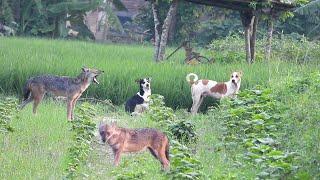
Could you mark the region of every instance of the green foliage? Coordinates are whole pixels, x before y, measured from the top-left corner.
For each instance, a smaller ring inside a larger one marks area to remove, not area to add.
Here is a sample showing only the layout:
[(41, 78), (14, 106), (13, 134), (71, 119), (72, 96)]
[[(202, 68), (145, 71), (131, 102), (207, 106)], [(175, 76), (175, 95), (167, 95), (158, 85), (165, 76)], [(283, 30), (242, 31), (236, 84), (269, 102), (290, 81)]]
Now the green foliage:
[(4, 24), (10, 26), (14, 19), (13, 18), (13, 14), (8, 2), (8, 0), (0, 0), (0, 24)]
[(195, 126), (192, 121), (180, 120), (176, 120), (176, 117), (172, 108), (166, 107), (164, 102), (164, 98), (162, 95), (156, 94), (152, 94), (151, 96), (150, 107), (148, 114), (149, 119), (158, 123), (162, 128), (166, 130), (170, 136), (178, 140), (179, 142), (187, 144), (196, 142), (197, 138), (197, 135), (195, 131)]
[[(173, 44), (178, 44), (183, 41), (187, 39), (195, 39), (194, 34), (199, 30), (200, 24), (199, 19), (203, 13), (203, 7), (197, 6), (192, 3), (184, 1), (179, 1), (177, 12), (176, 19), (172, 20), (175, 25), (173, 25), (174, 29), (169, 32), (169, 42)], [(141, 26), (145, 29), (150, 29), (150, 34), (154, 34), (154, 22), (152, 10), (151, 5), (149, 5), (141, 9), (141, 12), (137, 16), (134, 21), (140, 26)], [(163, 22), (167, 15), (168, 10), (170, 5), (170, 1), (157, 1), (158, 11), (158, 15), (161, 24)], [(150, 35), (149, 39), (153, 38)], [(159, 25), (162, 27), (162, 24)]]
[(66, 173), (65, 177), (68, 179), (73, 179), (79, 176), (78, 172), (81, 165), (85, 164), (89, 153), (90, 153), (91, 149), (90, 145), (94, 136), (95, 128), (95, 124), (92, 119), (96, 116), (96, 110), (91, 104), (87, 103), (82, 103), (80, 107), (76, 109), (76, 116), (75, 120), (71, 121), (71, 127), (73, 143), (71, 147), (68, 150), (68, 165), (66, 169), (65, 168)]
[[(168, 107), (165, 107), (164, 99), (163, 96), (154, 93), (151, 97), (150, 109), (149, 114), (151, 114), (150, 119), (160, 123), (162, 127), (167, 133), (169, 137), (170, 141), (170, 155), (171, 159), (170, 162), (171, 166), (168, 175), (171, 179), (198, 179), (204, 175), (201, 170), (202, 166), (200, 162), (191, 155), (189, 148), (180, 143), (187, 143), (193, 142), (197, 139), (197, 135), (195, 132), (195, 127), (192, 122), (187, 122), (183, 120), (179, 122), (175, 121), (175, 116), (172, 109)], [(154, 112), (157, 116), (153, 116)]]
[(280, 102), (288, 107), (287, 111), (284, 115), (283, 118), (285, 122), (285, 132), (279, 137), (283, 143), (282, 146), (288, 150), (286, 151), (294, 151), (299, 153), (299, 158), (294, 161), (299, 167), (298, 172), (294, 175), (298, 179), (309, 179), (312, 177), (319, 180), (320, 176), (318, 167), (320, 166), (320, 161), (319, 150), (320, 144), (318, 140), (320, 136), (320, 131), (312, 129), (315, 127), (319, 127), (319, 121), (320, 115), (319, 111), (320, 105), (320, 71), (316, 71), (311, 73), (307, 73), (302, 76), (294, 74), (290, 75), (285, 81), (275, 85), (276, 94)]
[(226, 146), (232, 148), (234, 143), (244, 146), (245, 150), (243, 157), (250, 165), (257, 166), (262, 170), (257, 175), (257, 177), (264, 178), (277, 178), (286, 177), (291, 173), (296, 172), (297, 166), (293, 163), (298, 153), (292, 152), (286, 152), (280, 149), (282, 143), (278, 140), (284, 128), (283, 121), (283, 112), (285, 111), (285, 107), (277, 101), (271, 89), (265, 89), (258, 86), (257, 88), (250, 90), (242, 90), (237, 99), (223, 101), (220, 108), (225, 112), (225, 116), (222, 119), (224, 120), (224, 124), (226, 128), (223, 140)]
[(140, 156), (133, 159), (127, 160), (122, 161), (122, 162), (120, 165), (121, 168), (118, 168), (112, 171), (112, 175), (118, 180), (130, 180), (141, 179), (145, 178), (145, 176), (147, 172), (143, 169), (137, 169), (133, 170), (129, 169), (129, 166), (133, 166), (138, 167), (142, 165), (140, 164), (146, 161), (146, 159)]
[(150, 98), (150, 102), (149, 111), (148, 115), (151, 120), (157, 122), (162, 126), (164, 127), (174, 122), (175, 117), (173, 109), (170, 108), (165, 106), (164, 99), (165, 98), (161, 95), (157, 94), (152, 94)]
[(18, 100), (15, 98), (5, 97), (7, 98), (1, 97), (0, 98), (0, 133), (4, 133), (13, 132), (14, 130), (14, 129), (10, 124), (11, 121), (17, 117), (18, 107), (17, 109)]
[[(304, 36), (285, 35), (281, 34), (280, 37), (274, 37), (272, 44), (272, 59), (283, 61), (299, 63), (318, 62), (320, 54), (320, 47), (319, 43), (315, 42), (308, 41)], [(237, 62), (245, 62), (245, 53), (243, 50), (244, 45), (244, 41), (242, 37), (235, 35), (230, 36), (222, 40), (213, 40), (210, 46), (210, 53), (213, 58), (218, 62), (225, 63), (229, 64)], [(266, 39), (262, 39), (256, 41), (256, 61), (263, 61)]]
[(201, 162), (194, 158), (191, 153), (189, 148), (185, 146), (177, 141), (173, 140), (170, 141), (171, 146), (170, 151), (170, 159), (171, 157), (170, 166), (170, 171), (167, 175), (172, 179), (200, 179), (204, 177), (204, 173), (202, 171), (203, 168)]
[(198, 136), (196, 132), (195, 131), (195, 125), (190, 121), (182, 120), (169, 125), (168, 126), (169, 130), (176, 139), (181, 143), (189, 144), (191, 143), (195, 143), (198, 138)]
[[(83, 25), (84, 16), (85, 12), (95, 8), (101, 3), (101, 0), (93, 0), (89, 1), (75, 0), (72, 1), (68, 0), (51, 1), (47, 0), (43, 1), (36, 0), (34, 1), (26, 0), (14, 1), (8, 0), (10, 3), (10, 5), (5, 12), (9, 12), (5, 14), (10, 14), (9, 11), (14, 12), (15, 16), (10, 19), (18, 23), (19, 29), (19, 33), (22, 35), (40, 36), (51, 37), (65, 37), (66, 35), (65, 21), (67, 20), (67, 12), (71, 17), (71, 24), (76, 27)], [(78, 28), (82, 35), (86, 36), (85, 31), (82, 34), (81, 28)], [(79, 22), (73, 20), (79, 18), (82, 20)]]

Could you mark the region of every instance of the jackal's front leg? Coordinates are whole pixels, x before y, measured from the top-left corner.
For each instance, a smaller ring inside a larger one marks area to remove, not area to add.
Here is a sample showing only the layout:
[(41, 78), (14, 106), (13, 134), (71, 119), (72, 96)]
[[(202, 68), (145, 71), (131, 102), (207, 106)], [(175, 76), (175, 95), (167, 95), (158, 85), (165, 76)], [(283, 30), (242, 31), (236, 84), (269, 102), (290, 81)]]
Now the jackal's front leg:
[(68, 98), (67, 105), (67, 118), (68, 120), (72, 120), (72, 101), (69, 99)]

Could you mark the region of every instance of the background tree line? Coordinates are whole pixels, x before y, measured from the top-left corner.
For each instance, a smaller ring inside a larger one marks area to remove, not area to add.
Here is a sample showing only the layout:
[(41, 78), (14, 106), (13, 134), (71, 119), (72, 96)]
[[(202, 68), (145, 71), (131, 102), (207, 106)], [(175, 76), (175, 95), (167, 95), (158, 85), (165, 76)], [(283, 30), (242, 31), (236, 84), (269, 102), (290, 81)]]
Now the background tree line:
[[(107, 2), (116, 8), (105, 8), (108, 14), (114, 14), (114, 10), (119, 7), (124, 7), (120, 0), (109, 0), (105, 1), (101, 0), (0, 0), (0, 25), (5, 25), (15, 30), (17, 35), (26, 36), (36, 36), (56, 38), (62, 38), (67, 37), (67, 30), (65, 26), (66, 20), (69, 20), (76, 30), (81, 32), (82, 37), (88, 37), (92, 38), (92, 34), (83, 23), (85, 13), (98, 7)], [(170, 44), (178, 44), (185, 40), (191, 40), (201, 45), (206, 45), (213, 39), (221, 38), (234, 34), (243, 35), (243, 29), (241, 25), (240, 16), (238, 12), (214, 7), (207, 7), (183, 1), (179, 1), (176, 12), (169, 29), (168, 40)], [(277, 21), (275, 24), (275, 31), (284, 34), (290, 34), (298, 39), (302, 34), (311, 40), (320, 40), (320, 0), (312, 0), (310, 3), (294, 12), (294, 16), (283, 21)], [(152, 40), (154, 33), (154, 19), (150, 2), (142, 8), (140, 14), (134, 19), (134, 23), (147, 30), (149, 29), (151, 35), (145, 40)], [(166, 17), (171, 1), (165, 0), (157, 0), (159, 18), (159, 22), (162, 23)], [(264, 36), (267, 28), (267, 24), (262, 22), (259, 26), (258, 36)]]

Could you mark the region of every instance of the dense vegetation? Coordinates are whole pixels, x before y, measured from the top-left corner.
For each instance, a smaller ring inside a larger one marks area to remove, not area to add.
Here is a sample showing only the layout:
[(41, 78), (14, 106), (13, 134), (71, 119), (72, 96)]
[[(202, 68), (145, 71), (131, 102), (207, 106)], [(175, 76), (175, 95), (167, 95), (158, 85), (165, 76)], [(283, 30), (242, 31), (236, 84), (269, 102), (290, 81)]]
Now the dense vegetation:
[[(68, 123), (65, 117), (66, 111), (65, 103), (49, 98), (42, 102), (37, 115), (33, 115), (31, 105), (20, 111), (16, 111), (16, 98), (3, 98), (5, 103), (0, 103), (1, 122), (0, 127), (0, 153), (0, 179), (17, 178), (62, 178), (66, 175), (95, 179), (113, 177), (121, 178), (160, 179), (179, 177), (220, 179), (291, 178), (303, 179), (320, 178), (319, 165), (319, 115), (320, 102), (319, 45), (305, 40), (296, 40), (284, 37), (274, 43), (275, 50), (271, 62), (264, 62), (262, 57), (255, 63), (250, 66), (242, 62), (241, 39), (234, 35), (223, 40), (213, 41), (210, 49), (202, 52), (216, 58), (216, 63), (193, 66), (182, 64), (182, 53), (175, 55), (171, 61), (156, 64), (152, 62), (152, 48), (147, 46), (105, 45), (71, 41), (10, 38), (0, 38), (0, 66), (4, 67), (0, 74), (2, 96), (10, 94), (17, 97), (26, 79), (32, 76), (49, 73), (53, 74), (74, 76), (78, 74), (82, 65), (105, 70), (105, 74), (99, 78), (101, 85), (91, 85), (84, 96), (98, 98), (98, 102), (91, 105), (79, 101), (76, 113), (83, 121)], [(123, 156), (119, 167), (112, 166), (113, 157), (107, 146), (101, 144), (97, 131), (92, 122), (98, 126), (102, 119), (108, 122), (116, 120), (120, 126), (132, 128), (145, 127), (154, 127), (166, 132), (170, 138), (171, 146), (171, 169), (169, 173), (159, 172), (160, 164), (147, 153)], [(240, 94), (236, 100), (224, 99), (219, 106), (215, 105), (206, 113), (192, 116), (182, 108), (191, 107), (190, 86), (185, 81), (185, 75), (190, 72), (196, 72), (200, 77), (224, 81), (229, 79), (229, 72), (241, 68), (244, 72)], [(161, 94), (166, 102), (159, 96), (152, 100), (155, 104), (147, 115), (139, 117), (131, 117), (123, 112), (123, 106), (112, 106), (103, 99), (111, 99), (113, 103), (120, 105), (137, 91), (136, 78), (152, 76), (153, 80), (152, 85), (153, 94)], [(92, 119), (92, 105), (99, 116)], [(175, 111), (169, 107), (178, 107)]]

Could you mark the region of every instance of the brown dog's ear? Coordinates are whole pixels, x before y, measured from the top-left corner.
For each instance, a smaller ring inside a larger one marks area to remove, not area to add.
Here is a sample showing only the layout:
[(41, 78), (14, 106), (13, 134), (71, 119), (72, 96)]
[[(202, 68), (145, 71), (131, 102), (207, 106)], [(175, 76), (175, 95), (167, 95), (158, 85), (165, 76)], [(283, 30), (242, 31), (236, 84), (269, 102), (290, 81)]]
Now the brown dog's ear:
[(114, 120), (111, 124), (112, 127), (117, 127), (117, 124)]

